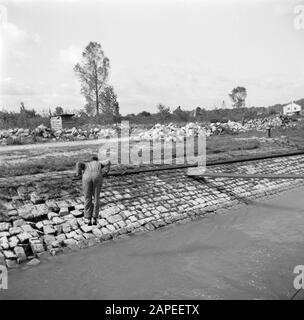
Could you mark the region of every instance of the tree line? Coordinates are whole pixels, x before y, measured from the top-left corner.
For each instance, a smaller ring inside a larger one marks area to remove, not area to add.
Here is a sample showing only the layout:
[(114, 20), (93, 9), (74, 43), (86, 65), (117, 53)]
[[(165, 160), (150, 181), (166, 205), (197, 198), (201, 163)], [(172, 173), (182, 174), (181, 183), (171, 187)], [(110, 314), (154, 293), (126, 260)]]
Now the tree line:
[[(220, 109), (208, 110), (198, 107), (191, 111), (184, 110), (179, 106), (171, 110), (170, 107), (160, 103), (156, 107), (156, 112), (152, 113), (147, 111), (143, 111), (137, 114), (129, 114), (126, 116), (120, 116), (118, 98), (113, 86), (108, 81), (110, 69), (110, 60), (105, 54), (100, 44), (96, 42), (90, 42), (85, 48), (82, 54), (81, 60), (75, 65), (73, 69), (81, 85), (81, 93), (84, 97), (86, 102), (84, 108), (78, 112), (75, 122), (76, 125), (93, 124), (112, 124), (122, 120), (128, 120), (134, 123), (151, 124), (173, 122), (187, 122), (191, 121), (208, 122), (225, 122), (229, 120), (240, 121), (267, 115), (270, 113), (276, 113), (276, 110), (269, 110), (266, 108), (246, 108), (246, 102), (247, 92), (246, 88), (240, 86), (233, 89), (229, 95), (233, 103), (233, 109), (222, 108)], [(49, 116), (63, 114), (64, 110), (61, 106), (57, 106), (54, 113), (50, 109), (48, 115), (41, 116), (32, 109), (26, 109), (23, 102), (21, 102), (20, 111), (16, 112), (0, 111), (0, 128), (8, 128), (15, 127), (32, 128), (40, 124), (44, 124), (49, 126)]]
[[(119, 121), (123, 120), (127, 120), (135, 124), (139, 124), (152, 125), (158, 123), (168, 123), (172, 122), (176, 123), (197, 122), (214, 122), (240, 121), (258, 118), (278, 113), (276, 110), (270, 110), (269, 108), (259, 107), (227, 109), (217, 109), (209, 110), (198, 107), (191, 111), (187, 110), (183, 110), (181, 106), (172, 109), (164, 104), (160, 104), (155, 108), (155, 112), (143, 111), (136, 114), (132, 113), (125, 116), (119, 116)], [(26, 109), (23, 104), (19, 112), (0, 111), (0, 129), (17, 128), (34, 128), (41, 124), (48, 126), (50, 126), (50, 121), (49, 116), (43, 115), (45, 116), (40, 115), (33, 109)], [(103, 118), (101, 113), (98, 117), (92, 115), (88, 115), (85, 111), (80, 111), (75, 118), (75, 126), (80, 126), (88, 124), (96, 125), (114, 124), (113, 118), (109, 119)], [(51, 115), (59, 115), (64, 113), (64, 109), (59, 105)]]

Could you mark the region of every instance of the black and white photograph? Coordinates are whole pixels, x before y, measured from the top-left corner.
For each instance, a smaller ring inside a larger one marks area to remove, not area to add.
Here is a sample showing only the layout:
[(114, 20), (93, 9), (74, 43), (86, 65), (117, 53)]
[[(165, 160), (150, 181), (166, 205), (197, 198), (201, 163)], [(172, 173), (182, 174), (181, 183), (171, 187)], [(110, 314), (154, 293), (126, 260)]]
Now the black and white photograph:
[(145, 318), (163, 316), (203, 317), (203, 300), (304, 300), (304, 0), (0, 0), (0, 300), (100, 300), (99, 314), (101, 319)]

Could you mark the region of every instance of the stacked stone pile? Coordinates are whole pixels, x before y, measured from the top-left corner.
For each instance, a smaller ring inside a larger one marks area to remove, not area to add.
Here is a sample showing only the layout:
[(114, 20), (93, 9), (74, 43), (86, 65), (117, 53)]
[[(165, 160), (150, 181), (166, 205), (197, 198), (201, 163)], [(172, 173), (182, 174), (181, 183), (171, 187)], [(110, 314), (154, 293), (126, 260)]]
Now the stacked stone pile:
[(166, 141), (182, 141), (183, 137), (187, 137), (192, 136), (196, 134), (200, 135), (205, 134), (208, 136), (221, 134), (224, 133), (235, 133), (246, 132), (252, 130), (265, 131), (267, 128), (272, 127), (270, 128), (280, 127), (284, 125), (291, 126), (295, 126), (297, 122), (287, 122), (278, 117), (270, 118), (258, 119), (246, 121), (243, 125), (241, 122), (229, 121), (225, 123), (218, 122), (216, 123), (211, 123), (203, 125), (199, 123), (189, 123), (181, 127), (176, 124), (171, 123), (167, 125), (156, 124), (154, 127), (149, 130), (143, 131), (134, 131), (132, 139), (138, 141), (158, 140), (163, 139)]
[(18, 128), (6, 130), (0, 130), (0, 144), (4, 145), (11, 144), (28, 144), (37, 142), (58, 141), (88, 140), (109, 137), (114, 136), (115, 132), (116, 132), (114, 128), (107, 128), (103, 129), (99, 128), (94, 128), (86, 130), (81, 128), (61, 129), (63, 130), (54, 131), (43, 125), (41, 125), (36, 128), (32, 130), (28, 129)]
[(184, 126), (180, 127), (175, 124), (171, 123), (167, 125), (156, 124), (152, 129), (148, 130), (142, 131), (144, 130), (137, 131), (135, 130), (132, 134), (131, 139), (138, 141), (146, 141), (151, 140), (158, 141), (162, 139), (166, 141), (181, 141), (185, 136), (188, 137), (192, 136), (196, 134), (200, 135), (205, 133), (205, 128), (197, 123), (189, 123)]
[(270, 117), (268, 118), (256, 119), (247, 121), (244, 125), (245, 132), (246, 131), (255, 129), (259, 131), (263, 131), (268, 128), (273, 128), (280, 127), (284, 125), (289, 127), (296, 126), (297, 122), (290, 121), (290, 119), (288, 118), (274, 117)]

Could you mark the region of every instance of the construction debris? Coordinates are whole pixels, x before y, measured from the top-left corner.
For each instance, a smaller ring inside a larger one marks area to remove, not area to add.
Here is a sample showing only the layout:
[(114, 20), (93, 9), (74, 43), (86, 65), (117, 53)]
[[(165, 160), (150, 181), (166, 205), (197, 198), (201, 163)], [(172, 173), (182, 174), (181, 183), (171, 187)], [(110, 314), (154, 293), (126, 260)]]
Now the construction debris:
[[(135, 127), (132, 133), (131, 138), (135, 141), (146, 141), (151, 139), (156, 140), (163, 139), (166, 141), (178, 141), (185, 137), (193, 136), (195, 133), (199, 135), (204, 133), (208, 136), (222, 134), (226, 133), (233, 134), (250, 131), (251, 130), (264, 131), (270, 127), (272, 128), (286, 126), (296, 126), (296, 122), (292, 121), (288, 118), (280, 116), (268, 117), (245, 121), (244, 123), (232, 121), (211, 123), (204, 124), (200, 123), (189, 123), (184, 126), (172, 123), (168, 124), (156, 124), (150, 130), (140, 127)], [(38, 142), (59, 141), (90, 140), (114, 137), (117, 133), (114, 124), (111, 128), (97, 127), (89, 129), (77, 128), (63, 129), (54, 131), (43, 125), (41, 125), (32, 130), (28, 129), (18, 128), (6, 130), (0, 130), (0, 144), (4, 145), (17, 144), (29, 144)]]

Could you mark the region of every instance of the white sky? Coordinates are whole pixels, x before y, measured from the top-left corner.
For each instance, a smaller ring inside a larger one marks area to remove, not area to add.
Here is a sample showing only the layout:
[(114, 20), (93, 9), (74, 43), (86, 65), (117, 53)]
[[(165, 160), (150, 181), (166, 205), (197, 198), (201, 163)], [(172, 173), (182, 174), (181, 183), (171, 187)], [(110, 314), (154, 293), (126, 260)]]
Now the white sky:
[(77, 62), (84, 47), (91, 41), (100, 42), (111, 63), (110, 82), (117, 91), (121, 114), (136, 113), (143, 110), (155, 112), (157, 103), (164, 103), (175, 109), (179, 104), (186, 109), (192, 109), (198, 106), (207, 108), (220, 107), (223, 100), (230, 106), (228, 94), (234, 86), (246, 86), (248, 93), (247, 105), (262, 106), (304, 98), (304, 30), (295, 30), (293, 23), (295, 16), (294, 9), (296, 4), (304, 4), (304, 0), (296, 1), (291, 0), (281, 1), (264, 0), (250, 1), (201, 1), (195, 0), (179, 1), (175, 0), (159, 1), (114, 1), (62, 0), (42, 1), (19, 0), (1, 1), (3, 13), (7, 8), (7, 20), (2, 18), (1, 29), (0, 109), (17, 110), (22, 100), (26, 106), (42, 111), (60, 105), (69, 112), (84, 106), (79, 83), (73, 71), (73, 65)]

